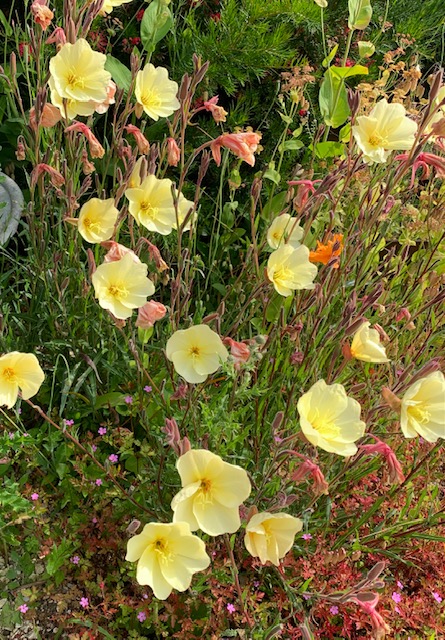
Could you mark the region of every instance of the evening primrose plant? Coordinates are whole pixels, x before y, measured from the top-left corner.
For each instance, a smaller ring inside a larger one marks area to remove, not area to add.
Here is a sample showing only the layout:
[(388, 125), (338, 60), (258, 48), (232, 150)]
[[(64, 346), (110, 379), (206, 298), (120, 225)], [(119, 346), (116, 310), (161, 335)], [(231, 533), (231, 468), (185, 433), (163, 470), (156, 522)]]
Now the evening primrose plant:
[[(62, 12), (46, 0), (31, 10), (23, 37), (28, 54), (12, 52), (1, 73), (17, 162), (4, 168), (23, 190), (26, 206), (8, 236), (10, 218), (18, 215), (6, 180), (0, 183), (0, 226), (1, 235), (0, 474), (2, 478), (0, 532), (8, 578), (0, 621), (7, 628), (35, 621), (41, 635), (101, 633), (113, 637), (286, 637), (293, 638), (418, 637), (445, 632), (440, 599), (445, 597), (441, 558), (434, 548), (445, 541), (440, 483), (445, 416), (443, 370), (445, 239), (443, 72), (423, 78), (388, 61), (370, 80), (365, 58), (346, 64), (350, 56), (363, 53), (371, 18), (383, 19), (369, 1), (349, 0), (349, 34), (320, 59), (284, 70), (275, 102), (237, 127), (237, 100), (212, 93), (207, 60), (194, 55), (184, 76), (176, 76), (161, 41), (176, 37), (180, 8), (160, 0), (139, 6), (130, 2), (68, 2)], [(115, 16), (129, 16), (133, 5), (141, 39), (128, 59), (102, 46), (99, 30), (119, 29)], [(282, 134), (267, 129), (271, 110), (281, 114)], [(48, 618), (41, 596), (58, 611)], [(324, 30), (324, 3), (315, 3)]]

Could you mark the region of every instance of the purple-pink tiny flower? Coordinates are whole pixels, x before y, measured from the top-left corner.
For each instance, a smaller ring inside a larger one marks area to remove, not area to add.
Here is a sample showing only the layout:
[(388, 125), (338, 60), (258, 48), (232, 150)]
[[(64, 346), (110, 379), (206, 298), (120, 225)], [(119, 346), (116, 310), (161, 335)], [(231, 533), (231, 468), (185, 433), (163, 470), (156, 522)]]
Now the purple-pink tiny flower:
[(72, 426), (74, 424), (74, 420), (72, 419), (64, 419), (64, 422), (65, 426)]
[(232, 604), (231, 603), (227, 604), (227, 607), (226, 607), (229, 613), (233, 614), (236, 610), (235, 606)]
[(333, 615), (337, 615), (339, 613), (339, 609), (337, 605), (334, 605), (330, 607), (330, 613)]
[(39, 494), (35, 492), (31, 494), (31, 497), (30, 495), (32, 501), (37, 501), (39, 498)]
[(129, 395), (125, 396), (124, 400), (126, 404), (132, 404), (133, 402), (133, 397)]
[(87, 597), (82, 597), (80, 600), (80, 604), (84, 609), (88, 608), (89, 605), (89, 601)]
[(312, 535), (309, 533), (305, 533), (301, 535), (302, 539), (306, 540), (310, 540), (312, 539)]
[(14, 439), (15, 434), (13, 432), (9, 432), (8, 435), (10, 440)]
[(397, 592), (393, 592), (392, 596), (392, 600), (396, 603), (400, 603), (402, 599), (402, 598), (401, 594)]
[(396, 581), (398, 582), (396, 583), (398, 588), (401, 590), (404, 588), (403, 582), (402, 584), (400, 581)]
[[(92, 519), (92, 523), (95, 524), (97, 524), (98, 521), (96, 517), (93, 517)], [(96, 483), (97, 485), (97, 480)], [(100, 482), (99, 484), (101, 484)]]
[(146, 613), (144, 611), (140, 611), (137, 615), (137, 617), (140, 622), (144, 622), (146, 619)]
[(106, 434), (107, 432), (107, 431), (106, 427), (100, 427), (98, 430), (98, 434), (102, 436)]
[[(103, 481), (101, 480), (103, 479), (100, 478), (96, 479), (95, 483), (97, 486), (101, 486)], [(97, 523), (97, 520), (96, 521)]]
[(437, 593), (436, 591), (432, 593), (434, 599), (439, 603), (441, 603), (443, 599), (438, 592)]
[(92, 449), (93, 453), (97, 451), (97, 445), (93, 444), (92, 447)]
[(152, 391), (152, 387), (148, 385), (147, 384), (144, 388), (144, 391), (148, 393), (150, 393)]
[(75, 564), (75, 565), (79, 564), (80, 558), (80, 557), (76, 555), (74, 556), (70, 559), (71, 563)]
[(23, 604), (18, 607), (18, 609), (19, 611), (24, 614), (28, 611), (29, 607), (25, 604)]
[(118, 455), (116, 454), (110, 454), (108, 458), (111, 463), (117, 463), (118, 461)]

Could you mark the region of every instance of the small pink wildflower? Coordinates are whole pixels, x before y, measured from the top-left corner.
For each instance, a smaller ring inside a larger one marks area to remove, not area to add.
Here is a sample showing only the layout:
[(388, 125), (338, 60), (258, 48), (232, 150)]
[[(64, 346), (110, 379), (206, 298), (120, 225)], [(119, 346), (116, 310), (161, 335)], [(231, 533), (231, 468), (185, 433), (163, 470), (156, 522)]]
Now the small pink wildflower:
[(107, 433), (107, 429), (104, 427), (100, 427), (98, 430), (98, 434), (102, 436), (106, 434)]
[(31, 500), (36, 501), (39, 499), (39, 494), (35, 492), (36, 493), (32, 493), (30, 497), (31, 497)]
[(392, 600), (397, 603), (400, 603), (402, 599), (402, 598), (401, 594), (397, 592), (393, 592), (392, 596)]
[(150, 393), (152, 391), (152, 387), (148, 385), (147, 384), (144, 388), (144, 391), (148, 393)]
[(117, 463), (118, 461), (118, 455), (114, 454), (110, 454), (109, 458), (108, 458), (111, 463)]
[[(98, 521), (96, 517), (93, 517), (92, 519), (92, 523), (95, 524), (97, 524)], [(96, 483), (97, 485), (97, 480)]]
[(233, 614), (236, 610), (235, 606), (232, 604), (231, 603), (227, 604), (227, 607), (226, 607), (229, 613)]
[(101, 478), (97, 478), (99, 479), (96, 479), (95, 483), (97, 486), (101, 486), (103, 482)]
[(305, 533), (301, 535), (302, 539), (306, 540), (310, 540), (312, 539), (312, 535), (309, 533)]
[(97, 451), (97, 445), (93, 444), (92, 447), (92, 449), (93, 453)]
[(70, 559), (71, 563), (75, 564), (75, 565), (79, 564), (80, 558), (80, 557), (76, 555), (74, 556)]
[(64, 419), (64, 422), (65, 426), (72, 426), (74, 424), (74, 420), (72, 419)]
[(443, 599), (438, 592), (437, 593), (436, 591), (432, 593), (434, 599), (439, 603), (441, 603)]
[(404, 586), (400, 581), (396, 581), (398, 582), (396, 583), (398, 588), (401, 590), (405, 587)]
[(146, 613), (144, 611), (140, 611), (137, 615), (137, 617), (140, 622), (144, 622), (146, 619)]
[(83, 596), (80, 600), (80, 605), (85, 609), (89, 607), (89, 602), (88, 598), (84, 597)]
[(18, 609), (19, 611), (24, 614), (28, 611), (29, 607), (25, 604), (23, 604), (18, 607)]
[(333, 615), (337, 615), (339, 613), (339, 609), (337, 605), (334, 605), (330, 607), (330, 613)]
[(133, 397), (129, 395), (125, 396), (124, 400), (126, 404), (132, 404), (133, 402)]

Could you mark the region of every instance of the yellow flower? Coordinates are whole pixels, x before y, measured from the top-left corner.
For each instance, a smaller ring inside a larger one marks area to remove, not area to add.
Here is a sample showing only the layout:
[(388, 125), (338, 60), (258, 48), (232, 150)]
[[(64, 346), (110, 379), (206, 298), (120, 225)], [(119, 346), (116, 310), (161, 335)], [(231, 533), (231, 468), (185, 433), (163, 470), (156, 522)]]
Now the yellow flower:
[(142, 182), (141, 177), (141, 170), (142, 164), (144, 160), (144, 156), (140, 156), (140, 158), (136, 162), (134, 166), (127, 185), (127, 189), (132, 189), (139, 188)]
[(114, 205), (114, 199), (101, 200), (97, 198), (92, 198), (82, 206), (78, 220), (78, 231), (85, 240), (90, 243), (99, 243), (110, 239), (113, 235), (114, 229), (119, 213), (118, 209)]
[(92, 277), (92, 281), (95, 292), (95, 296), (99, 301), (101, 307), (110, 311), (117, 319), (128, 319), (132, 314), (132, 310), (144, 306), (148, 296), (152, 295), (155, 290), (153, 283), (147, 277), (148, 266), (143, 263), (135, 263), (130, 253), (119, 260), (101, 264), (96, 270)]
[(297, 223), (297, 219), (292, 217), (288, 214), (282, 214), (275, 218), (268, 230), (267, 235), (267, 242), (272, 249), (277, 249), (280, 245), (285, 243), (294, 248), (300, 247), (300, 241), (303, 235), (303, 230)]
[(322, 8), (326, 8), (328, 5), (327, 0), (314, 0), (314, 1), (318, 6)]
[(168, 78), (168, 70), (162, 67), (155, 67), (150, 62), (142, 70), (138, 72), (136, 77), (135, 92), (137, 103), (136, 112), (139, 118), (143, 111), (156, 122), (161, 117), (167, 117), (171, 115), (179, 108), (180, 104), (176, 96), (178, 91), (178, 84)]
[(361, 408), (358, 402), (347, 395), (344, 387), (340, 384), (327, 385), (324, 380), (319, 380), (299, 400), (297, 406), (300, 417), (300, 423), (302, 431), (310, 443), (326, 451), (344, 456), (353, 456), (357, 451), (357, 446), (353, 443), (364, 435), (366, 425), (360, 418)]
[[(177, 228), (177, 221), (172, 192), (172, 181), (168, 179), (159, 179), (152, 175), (148, 175), (137, 187), (126, 189), (125, 194), (129, 202), (129, 212), (137, 221), (149, 230), (165, 235), (171, 234), (172, 230)], [(186, 200), (183, 195), (179, 193), (178, 206), (178, 219), (180, 225), (190, 209), (194, 206), (193, 202)], [(137, 182), (136, 166), (130, 178), (133, 183)], [(190, 227), (190, 220), (185, 230)]]
[(407, 116), (403, 105), (396, 103), (389, 103), (383, 98), (376, 105), (368, 116), (361, 116), (357, 118), (357, 124), (352, 127), (353, 134), (358, 146), (362, 150), (365, 163), (381, 163), (385, 162), (393, 150), (408, 150), (412, 148), (417, 130), (417, 124)]
[(104, 15), (108, 14), (112, 12), (114, 8), (120, 7), (121, 5), (132, 1), (133, 0), (104, 0), (102, 7), (100, 11), (100, 15)]
[(0, 405), (5, 405), (11, 409), (17, 400), (19, 389), (20, 389), (22, 398), (26, 400), (35, 395), (38, 391), (44, 379), (44, 374), (35, 355), (27, 353), (22, 353), (14, 351), (6, 354), (0, 357)]
[(210, 559), (206, 553), (204, 541), (191, 533), (189, 525), (183, 521), (173, 523), (150, 523), (146, 525), (141, 533), (128, 540), (126, 560), (132, 562), (138, 561), (136, 579), (140, 585), (149, 585), (158, 599), (165, 600), (174, 589), (182, 592), (189, 588), (193, 574), (207, 568), (210, 563)]
[[(111, 76), (104, 68), (106, 55), (92, 50), (86, 39), (79, 39), (74, 44), (66, 43), (50, 61), (49, 67), (52, 81), (50, 86), (59, 98), (82, 103), (93, 101), (97, 103), (103, 103), (107, 97), (107, 91)], [(87, 110), (92, 107), (88, 105)], [(59, 104), (54, 104), (60, 108)]]
[(71, 120), (77, 116), (89, 116), (93, 114), (95, 109), (95, 103), (91, 101), (84, 102), (72, 99), (63, 98), (57, 91), (54, 80), (51, 76), (48, 81), (50, 90), (52, 104), (59, 109), (60, 113), (69, 120)]
[(381, 363), (390, 362), (386, 355), (385, 347), (380, 344), (380, 337), (378, 331), (374, 329), (370, 329), (370, 322), (364, 322), (354, 335), (350, 350), (353, 357), (362, 361), (376, 363)]
[(416, 382), (408, 388), (401, 401), (401, 428), (405, 437), (412, 438), (419, 435), (429, 442), (436, 442), (438, 438), (445, 438), (445, 378), (442, 372), (436, 371)]
[(166, 352), (168, 359), (172, 361), (176, 371), (189, 383), (200, 383), (205, 381), (208, 375), (215, 372), (228, 357), (228, 352), (218, 334), (204, 324), (192, 326), (188, 329), (176, 331), (169, 339), (166, 346)]
[(220, 457), (207, 450), (190, 450), (180, 457), (176, 464), (181, 480), (183, 489), (173, 499), (171, 505), (174, 512), (174, 522), (183, 521), (188, 523), (192, 531), (199, 529), (210, 535), (215, 536), (227, 533), (234, 533), (240, 526), (239, 507), (242, 503), (250, 495), (251, 487), (247, 474), (241, 467), (224, 462)]
[(281, 560), (292, 547), (296, 533), (302, 529), (302, 521), (290, 515), (283, 513), (274, 514), (266, 512), (255, 514), (249, 521), (246, 527), (246, 534), (244, 539), (245, 545), (249, 553), (254, 557), (259, 557), (262, 565), (269, 561), (276, 566), (279, 566)]
[(302, 245), (294, 249), (291, 245), (286, 244), (281, 246), (270, 255), (267, 266), (267, 274), (269, 279), (273, 284), (276, 291), (281, 295), (286, 297), (292, 294), (292, 290), (309, 289), (314, 289), (313, 281), (317, 274), (317, 267), (309, 262), (309, 250), (306, 246)]

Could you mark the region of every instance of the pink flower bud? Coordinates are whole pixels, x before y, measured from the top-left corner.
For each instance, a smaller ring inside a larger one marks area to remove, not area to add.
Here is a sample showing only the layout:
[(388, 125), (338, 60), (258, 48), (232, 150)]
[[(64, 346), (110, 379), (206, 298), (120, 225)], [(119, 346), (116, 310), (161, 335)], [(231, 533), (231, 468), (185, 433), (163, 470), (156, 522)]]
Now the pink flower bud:
[(162, 304), (156, 301), (150, 300), (142, 307), (138, 308), (138, 317), (136, 321), (135, 326), (142, 329), (148, 329), (154, 326), (155, 322), (161, 319), (166, 315), (167, 311), (166, 307)]
[(230, 353), (232, 358), (234, 362), (234, 366), (236, 370), (240, 370), (242, 364), (248, 361), (250, 356), (250, 352), (249, 348), (246, 344), (242, 342), (238, 342), (229, 337), (223, 338), (223, 343), (230, 348)]
[(398, 313), (396, 317), (396, 321), (398, 322), (404, 319), (406, 319), (408, 321), (412, 320), (411, 319), (411, 315), (409, 311), (406, 307), (402, 307)]
[(149, 142), (138, 127), (130, 124), (125, 127), (125, 130), (129, 133), (134, 136), (138, 149), (141, 154), (147, 155), (150, 150), (150, 146)]
[(31, 186), (35, 186), (38, 180), (43, 173), (48, 173), (50, 177), (51, 182), (55, 187), (59, 187), (65, 184), (65, 179), (60, 173), (60, 172), (48, 165), (43, 163), (39, 163), (33, 170), (31, 174)]
[(323, 494), (328, 495), (329, 491), (329, 486), (319, 466), (308, 459), (306, 459), (298, 469), (292, 474), (291, 479), (296, 483), (301, 482), (306, 476), (310, 476), (314, 483), (313, 487), (315, 495), (319, 495)]
[(134, 262), (136, 263), (140, 263), (140, 259), (138, 257), (133, 251), (118, 243), (114, 241), (110, 240), (101, 243), (101, 246), (109, 250), (104, 257), (104, 262), (112, 262), (117, 261), (123, 258), (127, 253), (131, 254)]
[(217, 105), (219, 98), (218, 96), (215, 96), (209, 100), (204, 102), (204, 108), (211, 113), (216, 123), (225, 122), (228, 112), (220, 106)]
[(62, 27), (56, 27), (54, 31), (51, 35), (46, 41), (46, 44), (55, 44), (58, 52), (62, 46), (67, 42), (65, 32)]
[(36, 120), (36, 112), (34, 107), (30, 108), (29, 119), (29, 123), (32, 129), (36, 130), (39, 125), (46, 128), (50, 128), (54, 126), (61, 120), (61, 114), (59, 109), (51, 104), (46, 103), (43, 108), (42, 112), (40, 114), (40, 118), (38, 122)]
[(84, 135), (88, 141), (89, 145), (90, 154), (92, 158), (101, 158), (105, 155), (105, 150), (99, 142), (89, 127), (83, 123), (74, 120), (74, 123), (65, 129), (65, 132), (74, 131), (78, 132)]
[(167, 141), (167, 161), (170, 166), (177, 166), (181, 158), (180, 150), (174, 138), (169, 137)]
[(240, 133), (225, 133), (213, 140), (210, 146), (214, 160), (219, 167), (221, 163), (221, 149), (222, 147), (230, 149), (235, 155), (253, 167), (255, 163), (254, 151), (255, 153), (261, 139), (261, 134), (253, 132), (242, 132)]

